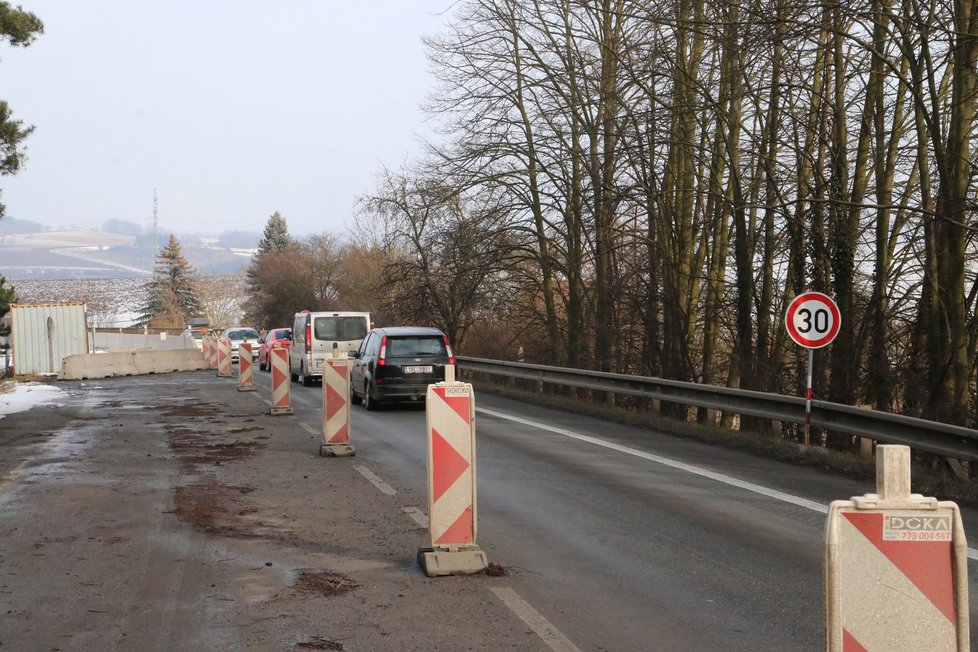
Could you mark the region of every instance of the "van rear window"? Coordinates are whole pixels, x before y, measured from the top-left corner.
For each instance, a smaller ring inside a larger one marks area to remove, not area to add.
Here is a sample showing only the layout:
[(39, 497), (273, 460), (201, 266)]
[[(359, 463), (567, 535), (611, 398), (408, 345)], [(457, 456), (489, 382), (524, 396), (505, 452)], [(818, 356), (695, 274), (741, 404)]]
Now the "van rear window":
[(367, 320), (363, 317), (319, 317), (314, 320), (314, 339), (329, 341), (347, 341), (362, 340), (367, 333)]

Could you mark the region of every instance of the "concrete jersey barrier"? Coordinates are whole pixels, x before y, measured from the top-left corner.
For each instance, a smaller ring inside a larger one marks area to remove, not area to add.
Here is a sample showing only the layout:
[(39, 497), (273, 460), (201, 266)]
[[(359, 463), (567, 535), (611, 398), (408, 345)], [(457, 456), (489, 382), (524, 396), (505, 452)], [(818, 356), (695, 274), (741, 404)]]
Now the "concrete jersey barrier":
[(206, 370), (208, 367), (201, 350), (195, 349), (138, 350), (95, 354), (76, 354), (64, 358), (59, 379), (68, 380), (75, 380), (174, 372), (181, 371)]

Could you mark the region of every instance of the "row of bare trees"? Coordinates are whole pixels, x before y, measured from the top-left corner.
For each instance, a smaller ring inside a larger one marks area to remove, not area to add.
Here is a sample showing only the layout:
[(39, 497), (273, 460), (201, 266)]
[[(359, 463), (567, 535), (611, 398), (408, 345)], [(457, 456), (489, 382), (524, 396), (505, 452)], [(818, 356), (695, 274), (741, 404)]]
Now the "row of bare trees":
[(795, 394), (803, 371), (802, 354), (786, 337), (782, 316), (787, 302), (800, 292), (816, 289), (836, 298), (843, 323), (838, 340), (816, 356), (816, 393), (824, 398), (968, 425), (975, 425), (978, 325), (976, 310), (975, 122), (978, 109), (978, 1), (859, 0), (810, 2), (789, 0), (468, 0), (458, 6), (450, 30), (425, 42), (440, 84), (428, 107), (444, 130), (424, 160), (382, 174), (377, 190), (361, 204), (389, 267), (387, 291), (432, 315), (468, 351), (510, 356), (521, 345), (532, 360)]

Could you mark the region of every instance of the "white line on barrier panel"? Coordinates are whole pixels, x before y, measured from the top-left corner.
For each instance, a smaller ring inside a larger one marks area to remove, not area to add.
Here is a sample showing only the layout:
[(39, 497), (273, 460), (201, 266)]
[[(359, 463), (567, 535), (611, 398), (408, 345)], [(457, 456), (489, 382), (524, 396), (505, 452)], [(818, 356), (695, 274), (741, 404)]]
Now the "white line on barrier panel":
[(574, 644), (518, 594), (515, 590), (507, 587), (491, 587), (490, 590), (521, 619), (555, 652), (582, 652)]
[(385, 482), (378, 476), (366, 467), (361, 465), (357, 465), (353, 467), (378, 489), (383, 493), (390, 496), (396, 495), (396, 490)]

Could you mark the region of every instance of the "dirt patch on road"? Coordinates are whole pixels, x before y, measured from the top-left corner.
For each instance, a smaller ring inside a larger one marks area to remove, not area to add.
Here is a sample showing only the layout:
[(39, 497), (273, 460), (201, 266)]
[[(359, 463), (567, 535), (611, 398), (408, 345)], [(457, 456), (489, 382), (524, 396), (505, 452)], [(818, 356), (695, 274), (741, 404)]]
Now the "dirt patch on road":
[(260, 512), (259, 508), (245, 500), (244, 496), (255, 490), (251, 487), (228, 485), (220, 483), (212, 477), (198, 483), (177, 487), (174, 492), (175, 509), (170, 512), (176, 514), (179, 519), (207, 533), (230, 537), (246, 539), (259, 539), (279, 541), (291, 539), (294, 535), (289, 529), (284, 529), (279, 525), (256, 519), (252, 515)]
[(208, 434), (185, 429), (171, 431), (168, 438), (170, 448), (179, 455), (185, 464), (216, 464), (238, 460), (242, 460), (254, 457), (259, 449), (266, 447), (262, 443), (239, 441), (215, 443), (208, 440)]
[(339, 651), (341, 652), (345, 649), (341, 643), (334, 641), (317, 637), (315, 637), (308, 641), (297, 643), (295, 648), (298, 650), (322, 650)]
[(210, 478), (206, 482), (175, 488), (175, 508), (173, 512), (182, 521), (209, 532), (220, 533), (234, 532), (242, 530), (239, 515), (244, 511), (241, 496), (254, 490), (247, 487), (238, 487), (221, 484)]
[(208, 417), (215, 416), (216, 409), (212, 406), (190, 405), (162, 405), (151, 408), (151, 409), (173, 417)]
[(294, 584), (295, 589), (305, 592), (328, 596), (334, 596), (346, 594), (360, 588), (359, 584), (340, 574), (330, 571), (311, 569), (301, 569)]

